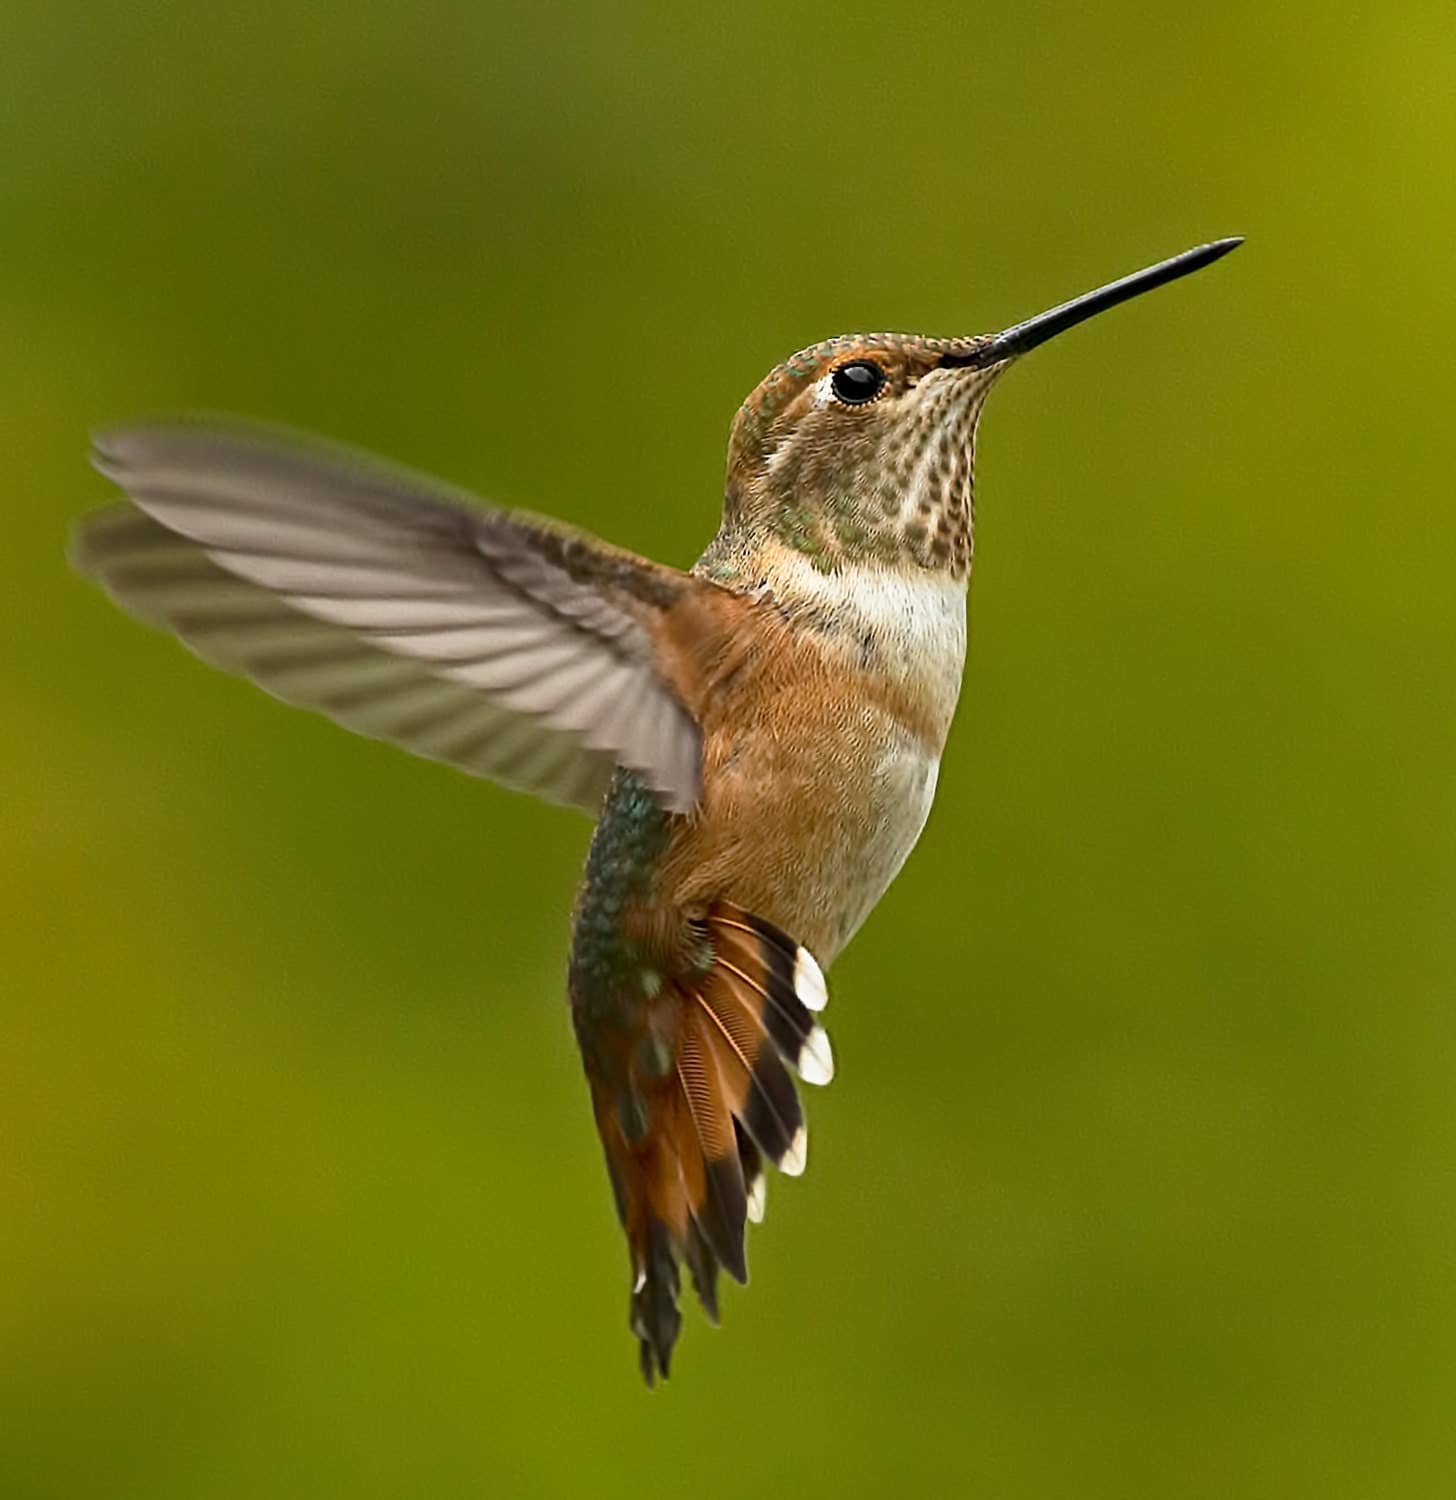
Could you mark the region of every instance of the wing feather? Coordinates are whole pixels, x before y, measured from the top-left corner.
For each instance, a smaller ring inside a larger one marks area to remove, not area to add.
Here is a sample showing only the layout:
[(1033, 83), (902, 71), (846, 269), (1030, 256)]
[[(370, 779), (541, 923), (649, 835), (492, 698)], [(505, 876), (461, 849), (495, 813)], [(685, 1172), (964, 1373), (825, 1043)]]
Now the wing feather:
[(130, 501), (88, 518), (76, 531), (72, 559), (131, 613), (176, 634), (204, 660), (253, 680), (280, 699), (325, 713), (350, 729), (594, 812), (617, 764), (638, 771), (668, 809), (684, 813), (695, 803), (700, 771), (699, 729), (656, 660), (653, 629), (683, 591), (713, 586), (540, 522), (479, 507), (448, 487), (361, 458), (244, 432), (180, 425), (122, 430), (98, 440), (96, 466), (124, 490)]

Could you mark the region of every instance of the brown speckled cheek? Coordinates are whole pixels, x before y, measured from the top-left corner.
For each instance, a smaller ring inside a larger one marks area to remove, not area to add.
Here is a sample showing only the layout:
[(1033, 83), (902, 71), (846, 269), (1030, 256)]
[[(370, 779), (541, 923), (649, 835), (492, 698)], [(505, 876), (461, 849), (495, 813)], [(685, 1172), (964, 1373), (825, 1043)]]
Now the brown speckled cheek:
[[(750, 396), (734, 425), (725, 495), (725, 525), (771, 536), (803, 554), (819, 571), (834, 572), (849, 562), (967, 571), (971, 546), (973, 447), (979, 406), (997, 372), (953, 373), (939, 366), (944, 341), (881, 334), (840, 337), (804, 349), (773, 371)], [(864, 404), (820, 400), (819, 381), (838, 364), (858, 358), (875, 359), (889, 374), (886, 394)], [(718, 546), (713, 565), (728, 568), (727, 551)], [(932, 550), (931, 537), (943, 537), (943, 545)]]

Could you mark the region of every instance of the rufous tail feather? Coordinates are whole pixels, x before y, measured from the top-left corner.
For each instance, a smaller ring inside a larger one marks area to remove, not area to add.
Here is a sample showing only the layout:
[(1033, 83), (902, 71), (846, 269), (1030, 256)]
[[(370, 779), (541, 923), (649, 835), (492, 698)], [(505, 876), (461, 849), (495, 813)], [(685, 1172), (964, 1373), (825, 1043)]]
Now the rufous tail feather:
[[(718, 1322), (717, 1276), (719, 1269), (746, 1283), (745, 1221), (763, 1219), (765, 1161), (791, 1176), (803, 1172), (807, 1161), (807, 1130), (789, 1069), (807, 1083), (826, 1084), (834, 1073), (829, 1037), (815, 1019), (828, 998), (822, 972), (811, 954), (770, 923), (726, 903), (716, 903), (694, 927), (705, 957), (690, 973), (669, 978), (662, 993), (672, 1005), (673, 1053), (670, 1066), (646, 1068), (634, 1076), (632, 1108), (604, 1089), (597, 1094), (596, 1111), (631, 1258), (633, 1281), (629, 1316), (646, 1382), (667, 1376), (681, 1321), (678, 1303), (681, 1264), (685, 1264), (708, 1318)], [(623, 1129), (624, 1117), (639, 1127)]]

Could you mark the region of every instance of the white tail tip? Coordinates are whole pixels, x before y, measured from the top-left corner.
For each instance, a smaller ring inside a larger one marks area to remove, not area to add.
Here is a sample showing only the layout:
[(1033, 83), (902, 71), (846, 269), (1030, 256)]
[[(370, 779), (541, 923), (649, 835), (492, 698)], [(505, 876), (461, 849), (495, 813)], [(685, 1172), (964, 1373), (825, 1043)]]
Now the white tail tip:
[(816, 1012), (821, 1011), (827, 1003), (827, 987), (824, 975), (818, 963), (807, 949), (801, 946), (797, 950), (794, 975), (794, 989), (799, 1000), (810, 1010)]
[(796, 1063), (797, 1072), (804, 1082), (815, 1085), (827, 1085), (834, 1076), (834, 1058), (828, 1034), (821, 1026), (816, 1025), (802, 1045)]
[(779, 1170), (789, 1176), (803, 1175), (807, 1164), (807, 1128), (801, 1125), (795, 1134), (787, 1150), (778, 1163)]

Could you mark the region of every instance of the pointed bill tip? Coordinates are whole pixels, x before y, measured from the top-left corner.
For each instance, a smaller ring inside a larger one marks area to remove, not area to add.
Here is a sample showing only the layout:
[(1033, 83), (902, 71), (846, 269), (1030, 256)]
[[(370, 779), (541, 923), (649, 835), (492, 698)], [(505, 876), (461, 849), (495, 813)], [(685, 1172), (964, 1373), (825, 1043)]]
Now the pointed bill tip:
[(1208, 264), (1222, 257), (1244, 243), (1245, 236), (1234, 235), (1219, 238), (1185, 252), (1183, 256), (1193, 262), (1188, 269)]
[(970, 355), (956, 355), (942, 363), (984, 367), (1021, 355), (1097, 314), (1200, 269), (1223, 257), (1243, 243), (1243, 236), (1228, 236), (1194, 247), (1050, 309), (982, 341)]

